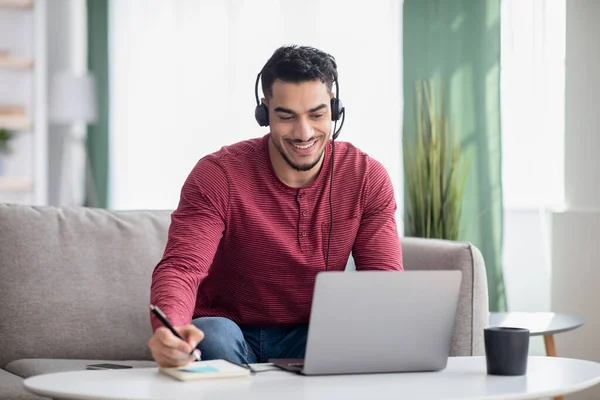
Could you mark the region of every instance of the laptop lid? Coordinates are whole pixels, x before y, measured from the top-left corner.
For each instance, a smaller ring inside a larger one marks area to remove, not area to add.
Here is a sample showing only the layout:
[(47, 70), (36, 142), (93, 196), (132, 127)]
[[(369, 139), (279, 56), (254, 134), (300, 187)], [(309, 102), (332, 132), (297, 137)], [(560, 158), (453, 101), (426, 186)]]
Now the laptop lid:
[(322, 272), (317, 275), (312, 305), (306, 351), (302, 373), (308, 375), (321, 374), (435, 371), (445, 368), (450, 352), (454, 324), (462, 275), (459, 270), (447, 271), (386, 271)]

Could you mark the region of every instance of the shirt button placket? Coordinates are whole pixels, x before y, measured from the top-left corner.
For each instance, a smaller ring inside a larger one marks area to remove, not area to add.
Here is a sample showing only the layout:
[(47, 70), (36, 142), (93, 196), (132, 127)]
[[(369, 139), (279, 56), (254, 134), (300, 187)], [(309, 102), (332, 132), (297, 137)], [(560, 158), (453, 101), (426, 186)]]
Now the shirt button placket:
[(308, 200), (306, 192), (303, 190), (299, 190), (297, 195), (298, 211), (300, 216), (299, 220), (298, 231), (298, 237), (301, 251), (305, 251), (308, 247), (310, 237), (309, 234), (309, 221)]

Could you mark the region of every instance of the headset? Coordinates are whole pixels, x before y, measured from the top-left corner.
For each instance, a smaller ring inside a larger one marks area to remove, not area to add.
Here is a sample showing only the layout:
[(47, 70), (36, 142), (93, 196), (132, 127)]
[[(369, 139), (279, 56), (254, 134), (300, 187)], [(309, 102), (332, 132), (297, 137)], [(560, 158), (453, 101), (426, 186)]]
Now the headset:
[[(336, 76), (333, 80), (334, 85), (335, 83), (336, 93), (335, 97), (331, 98), (330, 104), (331, 112), (331, 118), (334, 122), (334, 126), (332, 138), (331, 170), (330, 179), (329, 204), (330, 212), (330, 226), (328, 239), (325, 266), (325, 270), (328, 271), (328, 263), (333, 223), (332, 220), (333, 211), (332, 206), (332, 190), (334, 167), (335, 141), (339, 135), (345, 119), (345, 109), (339, 97), (339, 84)], [(259, 101), (258, 89), (259, 81), (262, 74), (262, 71), (258, 73), (255, 84), (255, 98), (256, 102), (255, 113), (255, 119), (260, 126), (269, 126), (269, 115), (267, 106)], [(337, 122), (341, 117), (341, 121), (339, 129), (337, 129)]]
[[(339, 86), (337, 78), (334, 78), (333, 82), (335, 86), (336, 95), (330, 100), (331, 116), (332, 121), (337, 122), (341, 117), (342, 121), (339, 130), (336, 130), (334, 124), (334, 133), (332, 137), (333, 140), (337, 139), (342, 127), (345, 116), (345, 109), (339, 97)], [(256, 102), (255, 113), (255, 119), (259, 125), (265, 127), (269, 125), (269, 114), (267, 106), (259, 101), (258, 89), (260, 78), (262, 74), (262, 71), (257, 74), (255, 85), (255, 98)]]

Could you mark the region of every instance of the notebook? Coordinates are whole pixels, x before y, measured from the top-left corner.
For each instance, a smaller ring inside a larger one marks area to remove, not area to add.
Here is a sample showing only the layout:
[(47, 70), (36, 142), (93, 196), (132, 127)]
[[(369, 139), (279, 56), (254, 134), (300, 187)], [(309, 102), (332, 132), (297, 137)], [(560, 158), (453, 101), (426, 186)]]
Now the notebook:
[(163, 367), (159, 368), (159, 371), (177, 380), (184, 381), (208, 379), (225, 378), (246, 377), (251, 375), (251, 371), (247, 368), (230, 362), (225, 360), (213, 360), (209, 361), (200, 361), (191, 363), (185, 366), (167, 368)]

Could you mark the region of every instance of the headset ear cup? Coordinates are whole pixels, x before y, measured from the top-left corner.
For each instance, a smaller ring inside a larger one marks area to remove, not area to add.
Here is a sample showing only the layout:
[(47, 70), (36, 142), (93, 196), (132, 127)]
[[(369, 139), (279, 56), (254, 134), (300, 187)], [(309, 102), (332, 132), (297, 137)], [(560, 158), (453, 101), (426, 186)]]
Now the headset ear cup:
[(260, 104), (256, 106), (255, 111), (255, 118), (259, 125), (262, 126), (268, 126), (269, 124), (269, 120), (268, 109), (264, 104)]
[(342, 101), (335, 97), (331, 99), (331, 117), (332, 121), (336, 121), (340, 119), (343, 107), (341, 102)]

